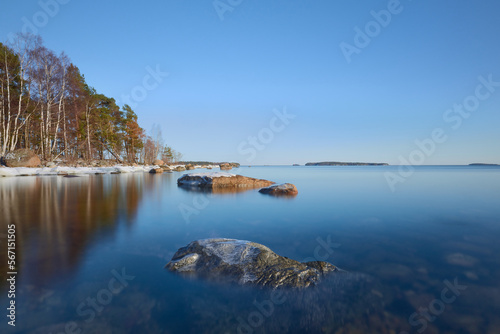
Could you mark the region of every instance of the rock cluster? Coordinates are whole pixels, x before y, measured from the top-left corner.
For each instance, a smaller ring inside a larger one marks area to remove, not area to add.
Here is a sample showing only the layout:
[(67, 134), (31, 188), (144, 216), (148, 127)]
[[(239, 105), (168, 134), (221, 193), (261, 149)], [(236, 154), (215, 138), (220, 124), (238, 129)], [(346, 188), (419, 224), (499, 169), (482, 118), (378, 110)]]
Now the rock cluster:
[(179, 178), (177, 182), (179, 186), (190, 187), (196, 187), (208, 189), (227, 188), (243, 188), (250, 189), (267, 187), (275, 183), (274, 182), (266, 180), (248, 177), (227, 173), (197, 173), (195, 174), (186, 174)]

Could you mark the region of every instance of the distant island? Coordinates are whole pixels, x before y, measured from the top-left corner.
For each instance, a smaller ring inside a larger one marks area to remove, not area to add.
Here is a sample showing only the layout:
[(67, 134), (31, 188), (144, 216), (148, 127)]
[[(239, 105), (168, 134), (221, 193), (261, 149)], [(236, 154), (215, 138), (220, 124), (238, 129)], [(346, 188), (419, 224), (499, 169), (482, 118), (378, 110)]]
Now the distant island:
[(499, 164), (482, 163), (481, 163), (473, 163), (469, 164), (469, 166), (500, 166)]
[(385, 163), (371, 163), (351, 162), (309, 162), (304, 165), (306, 166), (386, 166), (389, 164)]

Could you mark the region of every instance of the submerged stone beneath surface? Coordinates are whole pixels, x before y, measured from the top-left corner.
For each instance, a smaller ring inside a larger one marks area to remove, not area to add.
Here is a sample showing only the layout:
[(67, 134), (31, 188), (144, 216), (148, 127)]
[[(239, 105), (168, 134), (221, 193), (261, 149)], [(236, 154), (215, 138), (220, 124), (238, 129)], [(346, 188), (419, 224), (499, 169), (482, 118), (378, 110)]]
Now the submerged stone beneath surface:
[(278, 255), (264, 245), (248, 241), (232, 239), (204, 239), (191, 242), (185, 247), (179, 249), (174, 255), (172, 259), (166, 266), (169, 270), (185, 274), (189, 274), (205, 278), (274, 288), (283, 287), (302, 288), (315, 285), (319, 282), (322, 275), (338, 270), (334, 265), (321, 261), (315, 261), (303, 263)]
[(186, 174), (179, 178), (177, 182), (179, 186), (196, 187), (212, 189), (221, 188), (245, 188), (249, 189), (267, 187), (275, 183), (274, 182), (266, 180), (248, 177), (222, 172), (217, 172), (215, 173), (206, 173)]

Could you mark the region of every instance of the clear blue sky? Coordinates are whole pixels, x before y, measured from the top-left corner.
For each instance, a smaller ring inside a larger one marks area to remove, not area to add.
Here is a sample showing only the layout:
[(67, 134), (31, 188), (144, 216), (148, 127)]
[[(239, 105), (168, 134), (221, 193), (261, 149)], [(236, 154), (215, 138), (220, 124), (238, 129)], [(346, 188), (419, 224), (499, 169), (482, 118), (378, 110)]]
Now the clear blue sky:
[[(393, 1), (307, 0), (220, 0), (218, 13), (212, 1), (161, 0), (155, 1), (29, 0), (25, 1), (3, 1), (0, 5), (0, 39), (6, 42), (9, 33), (35, 27), (47, 46), (57, 52), (65, 51), (93, 87), (123, 104), (122, 96), (145, 91), (143, 81), (146, 76), (148, 89), (146, 98), (133, 100), (142, 127), (149, 131), (155, 123), (161, 126), (166, 143), (183, 153), (185, 159), (238, 161), (244, 164), (287, 164), (314, 161), (357, 161), (399, 163), (400, 157), (409, 158), (417, 148), (415, 141), (430, 138), (433, 129), (442, 128), (447, 139), (425, 157), (424, 164), (465, 164), (473, 162), (500, 163), (500, 85), (480, 88), (481, 100), (474, 97), (480, 76), (500, 83), (500, 1), (490, 0), (477, 2), (461, 1), (402, 0), (398, 6)], [(465, 100), (470, 103), (471, 115), (467, 118), (446, 111)], [(283, 127), (272, 111), (285, 109), (296, 117)], [(169, 73), (157, 85), (148, 75), (147, 67)], [(356, 27), (371, 34), (369, 45), (359, 37), (355, 41)], [(357, 49), (348, 62), (341, 47), (348, 44)], [(382, 13), (377, 24), (372, 14), (390, 8), (390, 21)], [(224, 4), (232, 9), (221, 13)], [(249, 136), (257, 137), (253, 144)]]

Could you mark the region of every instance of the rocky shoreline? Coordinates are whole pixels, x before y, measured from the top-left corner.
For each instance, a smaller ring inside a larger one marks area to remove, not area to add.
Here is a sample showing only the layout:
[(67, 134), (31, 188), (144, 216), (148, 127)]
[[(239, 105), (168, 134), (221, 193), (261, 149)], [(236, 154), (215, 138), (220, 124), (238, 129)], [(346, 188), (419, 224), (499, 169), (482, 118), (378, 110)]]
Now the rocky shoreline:
[(18, 150), (17, 153), (11, 153), (4, 161), (7, 166), (0, 165), (0, 177), (31, 176), (75, 176), (90, 175), (136, 173), (140, 172), (154, 174), (181, 172), (189, 170), (202, 169), (211, 170), (217, 168), (222, 172), (197, 173), (184, 174), (177, 182), (178, 186), (190, 189), (199, 189), (220, 192), (232, 191), (236, 192), (249, 189), (261, 188), (261, 193), (277, 196), (295, 196), (298, 192), (293, 184), (287, 184), (278, 185), (271, 181), (223, 172), (241, 166), (237, 163), (222, 163), (218, 165), (169, 164), (157, 159), (153, 165), (139, 165), (135, 164), (128, 166), (120, 164), (112, 165), (112, 161), (94, 161), (86, 164), (82, 159), (73, 166), (69, 166), (64, 162), (42, 162), (35, 154), (28, 150)]
[(288, 183), (284, 184), (277, 184), (272, 181), (262, 179), (258, 179), (224, 172), (212, 172), (210, 173), (197, 173), (185, 174), (180, 178), (177, 181), (178, 186), (184, 189), (192, 191), (207, 191), (215, 193), (240, 192), (252, 189), (261, 188), (258, 192), (274, 196), (288, 196), (292, 197), (298, 194), (297, 188), (292, 184)]
[(232, 163), (218, 165), (202, 165), (180, 164), (166, 164), (159, 160), (150, 165), (145, 165), (133, 164), (129, 165), (123, 164), (116, 164), (116, 162), (107, 160), (95, 161), (89, 163), (79, 160), (74, 163), (68, 163), (60, 161), (54, 162), (40, 162), (40, 160), (34, 161), (32, 157), (28, 157), (26, 164), (19, 160), (14, 165), (11, 161), (5, 166), (0, 164), (0, 177), (31, 176), (58, 175), (67, 175), (116, 174), (142, 172), (148, 173), (181, 172), (188, 170), (201, 169), (205, 169), (210, 170), (215, 169), (228, 170), (240, 165)]
[(80, 159), (70, 162), (59, 159), (52, 161), (42, 161), (32, 150), (26, 149), (18, 149), (7, 154), (0, 160), (0, 177), (21, 176), (58, 175), (97, 174), (115, 174), (139, 172), (148, 172), (154, 174), (160, 174), (164, 172), (180, 172), (188, 170), (201, 169), (212, 169), (229, 170), (240, 167), (240, 163), (230, 162), (213, 163), (207, 162), (190, 162), (166, 163), (161, 160), (156, 160), (151, 164), (135, 164), (127, 165), (115, 160), (107, 160), (87, 161)]
[[(98, 166), (71, 166), (50, 164), (52, 165), (41, 167), (10, 167), (0, 166), (0, 177), (31, 176), (58, 175), (99, 174), (116, 174), (142, 172), (147, 173), (159, 169), (166, 172), (185, 171), (187, 166), (181, 165), (161, 166), (155, 165), (122, 165)], [(218, 168), (220, 166), (211, 166), (207, 169)], [(208, 168), (206, 167), (196, 166), (196, 168)]]

